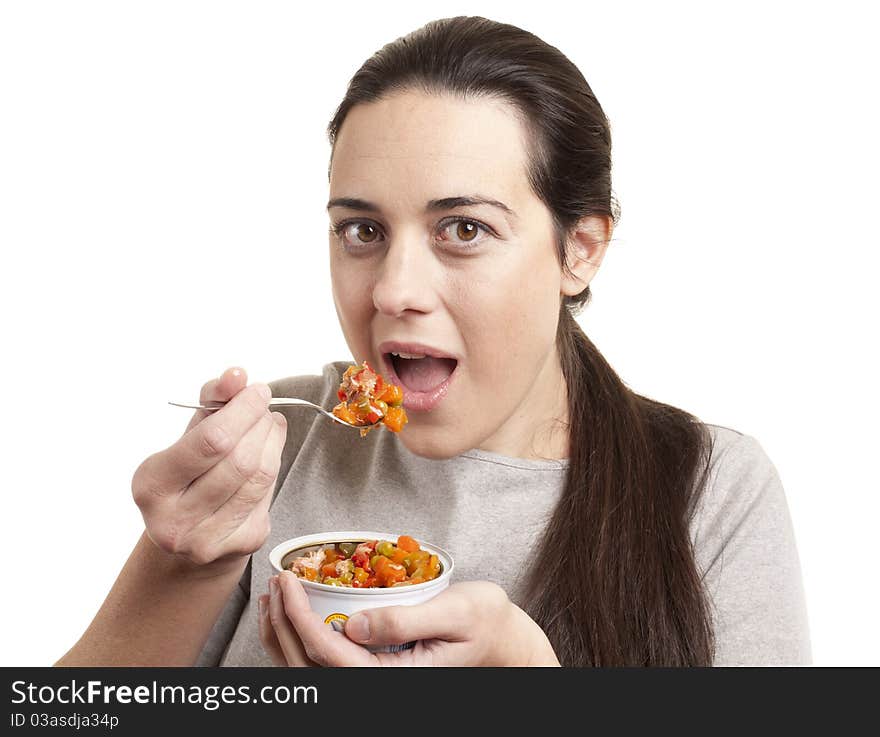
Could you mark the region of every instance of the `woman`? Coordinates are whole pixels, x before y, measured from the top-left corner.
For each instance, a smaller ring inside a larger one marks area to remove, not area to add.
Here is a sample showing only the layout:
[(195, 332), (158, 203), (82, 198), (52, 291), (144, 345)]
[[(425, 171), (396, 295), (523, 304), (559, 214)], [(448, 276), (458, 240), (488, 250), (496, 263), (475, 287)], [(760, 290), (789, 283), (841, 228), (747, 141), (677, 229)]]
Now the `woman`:
[[(754, 440), (633, 393), (622, 383), (572, 317), (586, 302), (618, 215), (611, 193), (609, 124), (583, 76), (565, 56), (526, 31), (480, 18), (455, 18), (431, 23), (380, 50), (357, 72), (330, 126), (330, 254), (334, 301), (346, 340), (356, 360), (366, 360), (404, 386), (410, 422), (398, 437), (382, 430), (363, 438), (316, 417), (268, 412), (269, 387), (247, 384), (242, 370), (231, 370), (204, 386), (201, 399), (231, 400), (212, 416), (197, 414), (178, 443), (144, 461), (132, 483), (147, 529), (95, 620), (61, 664), (304, 664), (619, 665), (804, 664), (810, 657), (799, 565), (785, 500), (775, 469)], [(311, 611), (293, 574), (270, 578), (266, 551), (284, 539), (310, 531), (371, 528), (406, 532), (451, 549), (459, 581), (426, 605), (369, 611), (348, 619), (344, 634), (332, 631)], [(274, 383), (271, 392), (332, 405), (345, 362), (326, 365), (322, 377), (296, 377)], [(419, 641), (413, 650), (375, 656), (360, 646)]]

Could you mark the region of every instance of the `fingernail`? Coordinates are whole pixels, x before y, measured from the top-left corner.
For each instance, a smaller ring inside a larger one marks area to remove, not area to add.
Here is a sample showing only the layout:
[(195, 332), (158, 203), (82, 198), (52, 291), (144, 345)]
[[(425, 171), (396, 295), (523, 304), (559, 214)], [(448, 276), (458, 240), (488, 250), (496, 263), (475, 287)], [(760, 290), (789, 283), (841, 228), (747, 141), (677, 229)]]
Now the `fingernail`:
[(239, 368), (233, 368), (232, 371), (232, 375), (236, 377), (237, 377), (241, 376), (242, 372)]
[(347, 621), (346, 632), (350, 638), (359, 642), (367, 642), (370, 638), (370, 631), (369, 622), (367, 616), (363, 614), (355, 614)]
[(286, 426), (286, 418), (282, 413), (278, 412), (272, 412), (273, 417), (275, 422), (280, 426)]
[(258, 392), (263, 398), (268, 400), (272, 397), (271, 390), (267, 385), (263, 384), (258, 384), (256, 388)]

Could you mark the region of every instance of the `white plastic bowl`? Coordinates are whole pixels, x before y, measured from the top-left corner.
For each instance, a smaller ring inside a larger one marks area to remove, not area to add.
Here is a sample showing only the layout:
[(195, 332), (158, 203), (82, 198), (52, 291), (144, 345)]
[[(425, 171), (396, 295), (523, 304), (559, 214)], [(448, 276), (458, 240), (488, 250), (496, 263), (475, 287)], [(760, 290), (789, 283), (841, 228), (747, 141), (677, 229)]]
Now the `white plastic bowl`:
[[(420, 604), (431, 599), (449, 586), (454, 564), (451, 555), (442, 548), (418, 540), (421, 549), (438, 556), (441, 566), (441, 573), (437, 578), (424, 583), (405, 586), (382, 588), (357, 588), (326, 585), (301, 578), (299, 580), (307, 593), (312, 609), (321, 616), (325, 623), (342, 632), (345, 620), (358, 611), (388, 606)], [(386, 540), (396, 543), (399, 535), (369, 531), (339, 531), (313, 534), (290, 539), (278, 544), (269, 553), (270, 564), (277, 573), (286, 570), (285, 566), (295, 557), (304, 554), (309, 550), (342, 542), (353, 542), (358, 543), (370, 540)], [(401, 645), (369, 649), (375, 651), (393, 651), (410, 647), (415, 643), (406, 643)]]

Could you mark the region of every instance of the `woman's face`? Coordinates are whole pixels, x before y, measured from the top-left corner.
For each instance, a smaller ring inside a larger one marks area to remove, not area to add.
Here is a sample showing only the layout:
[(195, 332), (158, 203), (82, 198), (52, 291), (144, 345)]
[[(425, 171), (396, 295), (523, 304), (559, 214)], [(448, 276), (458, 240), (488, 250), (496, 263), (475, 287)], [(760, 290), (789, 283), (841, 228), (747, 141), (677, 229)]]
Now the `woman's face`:
[(536, 457), (534, 438), (537, 426), (564, 413), (565, 395), (555, 345), (561, 278), (550, 213), (529, 187), (526, 171), (525, 129), (508, 103), (488, 98), (463, 100), (449, 95), (401, 92), (375, 103), (356, 105), (348, 115), (337, 138), (331, 166), (329, 215), (331, 222), (330, 249), (334, 301), (345, 338), (357, 363), (364, 360), (403, 388), (409, 423), (398, 437), (412, 453), (433, 458), (446, 458), (475, 447), (515, 457)]

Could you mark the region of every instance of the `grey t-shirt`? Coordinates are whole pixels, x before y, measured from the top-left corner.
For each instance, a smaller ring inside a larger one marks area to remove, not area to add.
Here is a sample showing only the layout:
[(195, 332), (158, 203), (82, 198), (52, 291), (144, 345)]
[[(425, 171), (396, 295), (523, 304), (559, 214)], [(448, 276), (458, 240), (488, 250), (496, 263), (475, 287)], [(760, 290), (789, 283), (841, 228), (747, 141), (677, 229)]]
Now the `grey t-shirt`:
[[(543, 531), (563, 488), (568, 460), (521, 460), (475, 449), (446, 460), (430, 460), (410, 453), (395, 434), (380, 429), (364, 437), (303, 409), (287, 409), (288, 433), (271, 512), (272, 534), (256, 553), (214, 627), (196, 664), (201, 665), (272, 665), (259, 642), (256, 597), (268, 591), (268, 551), (288, 538), (319, 532), (360, 529), (404, 533), (447, 549), (455, 560), (454, 580), (491, 580), (504, 588), (514, 602), (520, 602), (525, 558)], [(710, 599), (716, 639), (715, 665), (802, 665), (811, 663), (808, 627), (798, 555), (784, 492), (774, 467), (755, 439), (729, 429), (708, 425), (714, 443), (707, 484), (697, 503), (690, 529), (697, 563)], [(271, 383), (273, 395), (299, 397), (331, 407), (348, 361), (325, 365), (322, 376), (297, 376)]]

